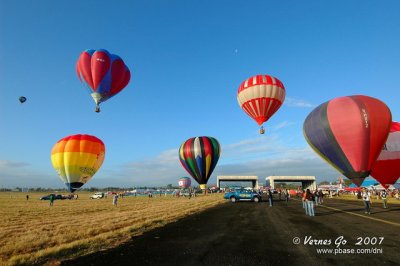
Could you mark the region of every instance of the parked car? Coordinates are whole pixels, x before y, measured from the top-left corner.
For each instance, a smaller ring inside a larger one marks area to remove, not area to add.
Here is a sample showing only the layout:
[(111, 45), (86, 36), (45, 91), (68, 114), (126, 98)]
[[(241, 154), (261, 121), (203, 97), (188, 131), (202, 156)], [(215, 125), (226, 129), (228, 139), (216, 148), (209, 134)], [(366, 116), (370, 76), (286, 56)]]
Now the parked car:
[(89, 197), (91, 198), (89, 199), (100, 199), (104, 198), (104, 193), (102, 192), (97, 192)]
[(61, 194), (50, 194), (42, 197), (40, 197), (40, 200), (50, 200), (50, 196), (53, 195), (53, 196), (55, 200), (58, 199), (64, 199), (62, 195)]
[(261, 195), (258, 193), (254, 191), (248, 190), (237, 190), (233, 191), (225, 193), (224, 197), (225, 199), (229, 199), (232, 203), (235, 203), (237, 201), (247, 201), (260, 202), (261, 200)]
[(74, 199), (74, 194), (70, 194), (68, 195), (62, 195), (63, 199)]

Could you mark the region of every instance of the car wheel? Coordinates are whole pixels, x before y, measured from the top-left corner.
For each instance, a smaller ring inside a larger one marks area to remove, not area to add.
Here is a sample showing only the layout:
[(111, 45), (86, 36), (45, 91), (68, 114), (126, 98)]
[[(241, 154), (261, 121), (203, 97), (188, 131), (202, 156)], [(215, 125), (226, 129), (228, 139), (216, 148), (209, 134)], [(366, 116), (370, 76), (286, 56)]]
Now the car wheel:
[(236, 198), (235, 197), (231, 197), (230, 200), (233, 204), (234, 203), (236, 202)]
[(258, 197), (254, 197), (253, 200), (254, 202), (258, 203), (260, 201)]

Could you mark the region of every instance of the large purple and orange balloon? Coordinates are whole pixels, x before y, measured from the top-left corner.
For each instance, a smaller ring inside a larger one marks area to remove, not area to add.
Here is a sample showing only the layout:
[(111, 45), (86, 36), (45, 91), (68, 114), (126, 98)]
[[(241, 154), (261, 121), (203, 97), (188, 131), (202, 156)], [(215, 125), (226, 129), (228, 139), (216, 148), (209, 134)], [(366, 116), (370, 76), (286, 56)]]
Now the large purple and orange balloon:
[(353, 96), (339, 97), (324, 103), (313, 110), (306, 119), (303, 126), (303, 131), (305, 138), (314, 151), (335, 168), (357, 185), (360, 186), (365, 177), (369, 176), (373, 165), (378, 157), (385, 142), (388, 136), (391, 124), (391, 113), (386, 104), (379, 100), (368, 96), (358, 95)]

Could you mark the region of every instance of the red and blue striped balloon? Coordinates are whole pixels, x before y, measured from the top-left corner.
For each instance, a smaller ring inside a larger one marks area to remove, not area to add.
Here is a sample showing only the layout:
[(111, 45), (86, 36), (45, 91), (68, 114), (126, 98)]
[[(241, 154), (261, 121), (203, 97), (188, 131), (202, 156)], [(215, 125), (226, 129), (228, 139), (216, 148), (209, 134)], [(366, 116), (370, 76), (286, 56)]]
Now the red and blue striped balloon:
[(128, 68), (120, 57), (114, 54), (110, 54), (107, 50), (103, 49), (96, 50), (90, 49), (81, 53), (76, 65), (76, 71), (79, 79), (90, 92), (96, 104), (96, 111), (99, 111), (99, 104), (107, 100), (120, 92), (128, 85), (131, 76)]

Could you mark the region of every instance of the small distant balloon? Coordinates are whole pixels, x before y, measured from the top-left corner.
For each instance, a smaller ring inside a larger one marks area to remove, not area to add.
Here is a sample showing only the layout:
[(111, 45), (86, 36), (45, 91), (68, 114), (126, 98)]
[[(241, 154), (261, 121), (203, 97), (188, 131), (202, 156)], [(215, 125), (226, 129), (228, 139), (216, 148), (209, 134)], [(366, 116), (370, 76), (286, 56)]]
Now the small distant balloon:
[(178, 184), (180, 188), (186, 188), (190, 187), (191, 183), (191, 179), (188, 177), (183, 177), (178, 180)]
[(18, 98), (20, 99), (19, 100), (21, 104), (25, 102), (27, 100), (26, 97), (22, 96)]

